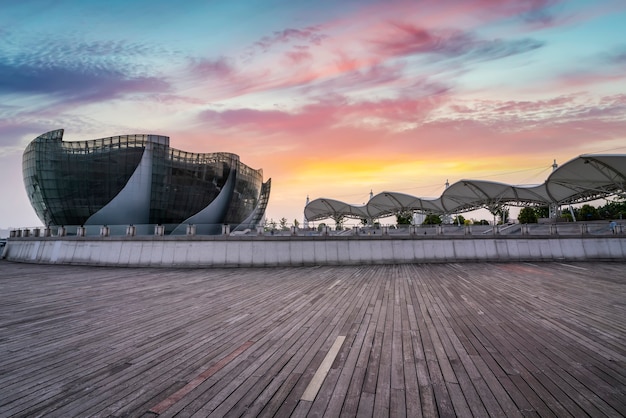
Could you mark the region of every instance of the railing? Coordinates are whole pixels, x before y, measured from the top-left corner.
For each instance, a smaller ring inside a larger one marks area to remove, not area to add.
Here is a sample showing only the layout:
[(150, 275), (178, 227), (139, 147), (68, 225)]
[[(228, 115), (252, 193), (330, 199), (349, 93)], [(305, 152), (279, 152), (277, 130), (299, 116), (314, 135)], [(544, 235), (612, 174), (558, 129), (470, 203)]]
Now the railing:
[(294, 226), (285, 226), (281, 228), (271, 228), (266, 225), (234, 232), (229, 224), (190, 224), (183, 228), (177, 228), (179, 224), (105, 225), (84, 225), (18, 228), (10, 230), (9, 239), (31, 238), (74, 237), (78, 238), (95, 237), (175, 236), (248, 236), (281, 237), (292, 236), (313, 237), (317, 236), (330, 237), (352, 237), (409, 236), (416, 238), (437, 236), (442, 237), (475, 236), (492, 237), (517, 236), (581, 236), (623, 235), (626, 229), (621, 221), (603, 222), (537, 224), (483, 225), (462, 225), (403, 226), (399, 228), (394, 225), (385, 225), (378, 227), (367, 227), (355, 226), (338, 230), (323, 225), (305, 229)]

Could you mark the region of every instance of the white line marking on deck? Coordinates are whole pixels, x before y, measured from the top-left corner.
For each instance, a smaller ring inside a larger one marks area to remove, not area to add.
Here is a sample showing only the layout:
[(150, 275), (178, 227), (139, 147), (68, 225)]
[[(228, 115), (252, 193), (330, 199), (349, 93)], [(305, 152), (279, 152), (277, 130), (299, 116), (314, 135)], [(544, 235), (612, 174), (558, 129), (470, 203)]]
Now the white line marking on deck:
[(562, 266), (578, 269), (583, 270), (589, 270), (586, 268), (580, 267), (572, 265), (560, 263), (556, 263)]
[(314, 375), (301, 398), (301, 400), (313, 402), (315, 398), (339, 351), (346, 337), (344, 336), (338, 336)]
[(327, 289), (329, 290), (336, 286), (337, 285), (342, 281), (340, 279), (336, 281)]

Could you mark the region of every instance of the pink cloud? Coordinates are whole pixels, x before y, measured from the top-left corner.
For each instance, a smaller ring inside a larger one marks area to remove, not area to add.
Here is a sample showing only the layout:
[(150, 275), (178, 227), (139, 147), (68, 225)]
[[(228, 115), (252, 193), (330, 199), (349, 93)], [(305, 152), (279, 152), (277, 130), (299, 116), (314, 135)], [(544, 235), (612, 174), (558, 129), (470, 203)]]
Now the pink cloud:
[(573, 87), (586, 87), (603, 83), (610, 83), (623, 82), (626, 78), (626, 74), (619, 72), (604, 72), (580, 71), (561, 75), (556, 79), (552, 81), (558, 84), (557, 86), (570, 88)]
[(575, 96), (561, 96), (546, 100), (538, 100), (532, 101), (528, 100), (524, 101), (508, 101), (497, 103), (497, 104), (493, 111), (498, 112), (527, 112), (544, 111), (553, 108), (563, 108), (575, 102)]
[(189, 65), (189, 69), (196, 77), (225, 78), (231, 77), (236, 70), (230, 62), (225, 58), (223, 57), (215, 60), (207, 59), (191, 59)]
[[(293, 51), (285, 55), (290, 65), (252, 70), (245, 69), (237, 70), (233, 68), (230, 72), (224, 72), (222, 78), (216, 77), (203, 79), (201, 85), (196, 86), (196, 91), (201, 92), (209, 100), (216, 101), (258, 92), (278, 91), (298, 87), (303, 87), (303, 93), (320, 92), (327, 93), (328, 89), (347, 89), (359, 87), (378, 86), (378, 87), (401, 78), (401, 65), (386, 66), (378, 65), (359, 71), (346, 72), (346, 68), (339, 68), (334, 64), (322, 66), (306, 66), (302, 69), (297, 65), (309, 63), (314, 60), (314, 56), (306, 51)], [(218, 74), (214, 72), (209, 74)]]
[(329, 67), (324, 77), (317, 80), (308, 86), (303, 87), (303, 91), (307, 93), (324, 94), (327, 92), (334, 92), (338, 93), (373, 87), (391, 86), (397, 83), (403, 83), (406, 79), (404, 72), (404, 64), (398, 63), (388, 65), (378, 64), (363, 68), (356, 68), (348, 72), (348, 64), (344, 63), (345, 65), (335, 70)]
[(557, 96), (549, 99), (510, 101), (484, 100), (462, 101), (452, 101), (448, 107), (450, 112), (441, 119), (448, 118), (455, 121), (470, 120), (490, 126), (497, 131), (525, 131), (536, 126), (556, 126), (572, 122), (605, 121), (622, 120), (626, 110), (626, 95), (621, 94), (596, 98), (587, 94), (577, 94)]
[(305, 106), (300, 109), (291, 112), (275, 110), (236, 109), (223, 111), (207, 110), (202, 112), (198, 118), (204, 122), (208, 122), (222, 129), (231, 129), (236, 128), (254, 131), (264, 135), (271, 135), (280, 132), (308, 133), (331, 129), (340, 124), (360, 126), (367, 120), (376, 119), (377, 124), (394, 124), (400, 122), (417, 122), (422, 120), (446, 100), (445, 92), (439, 94), (427, 95), (420, 95), (375, 101), (350, 102), (342, 96), (336, 95), (325, 97), (323, 101)]
[(370, 41), (381, 54), (388, 56), (403, 56), (421, 53), (461, 54), (467, 46), (473, 41), (467, 35), (457, 31), (437, 32), (415, 25), (402, 22), (389, 23), (390, 30), (376, 35), (378, 39)]
[(532, 0), (528, 1), (510, 0), (468, 0), (464, 1), (452, 0), (440, 0), (435, 2), (422, 2), (418, 4), (412, 1), (384, 2), (375, 3), (358, 11), (349, 18), (340, 19), (323, 25), (328, 31), (332, 26), (344, 27), (357, 21), (370, 26), (376, 31), (375, 22), (386, 21), (396, 21), (400, 15), (407, 22), (421, 22), (423, 28), (429, 30), (433, 28), (455, 28), (462, 30), (480, 27), (493, 22), (511, 18), (520, 20), (522, 24), (528, 25), (529, 23), (541, 21), (556, 24), (560, 20), (553, 18), (549, 8), (561, 2), (557, 0)]
[(320, 45), (325, 38), (328, 36), (320, 32), (320, 27), (314, 26), (309, 26), (302, 29), (287, 28), (280, 31), (276, 31), (270, 36), (264, 36), (253, 45), (265, 52), (269, 50), (274, 46), (278, 44), (286, 44), (294, 41), (303, 42), (307, 42), (314, 45)]
[(306, 106), (304, 111), (296, 113), (274, 110), (235, 109), (220, 112), (212, 110), (203, 111), (198, 117), (205, 122), (209, 122), (222, 129), (233, 128), (256, 131), (264, 135), (270, 135), (282, 132), (290, 132), (294, 133), (324, 130), (333, 125), (337, 120), (334, 114), (334, 108), (317, 105)]
[(378, 53), (390, 57), (399, 57), (420, 54), (435, 54), (444, 58), (449, 57), (458, 57), (463, 56), (465, 60), (493, 60), (534, 50), (543, 46), (542, 42), (530, 39), (507, 40), (497, 39), (480, 39), (471, 33), (457, 30), (430, 30), (412, 24), (395, 22), (389, 25), (390, 30), (379, 33), (376, 40), (369, 41), (375, 45)]
[(289, 51), (285, 54), (291, 63), (298, 65), (299, 64), (310, 61), (313, 58), (311, 53), (309, 51), (305, 50), (291, 50), (293, 51)]

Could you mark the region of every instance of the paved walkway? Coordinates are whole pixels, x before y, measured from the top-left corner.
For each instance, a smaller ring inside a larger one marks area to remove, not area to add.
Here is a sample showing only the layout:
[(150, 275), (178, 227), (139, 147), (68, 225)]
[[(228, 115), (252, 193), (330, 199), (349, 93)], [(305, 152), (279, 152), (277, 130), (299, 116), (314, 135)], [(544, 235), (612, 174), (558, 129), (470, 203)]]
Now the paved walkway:
[(626, 416), (626, 263), (450, 264), (254, 269), (145, 269), (29, 265), (5, 262), (0, 262), (0, 416), (57, 417), (92, 416), (110, 417), (235, 416), (560, 416)]

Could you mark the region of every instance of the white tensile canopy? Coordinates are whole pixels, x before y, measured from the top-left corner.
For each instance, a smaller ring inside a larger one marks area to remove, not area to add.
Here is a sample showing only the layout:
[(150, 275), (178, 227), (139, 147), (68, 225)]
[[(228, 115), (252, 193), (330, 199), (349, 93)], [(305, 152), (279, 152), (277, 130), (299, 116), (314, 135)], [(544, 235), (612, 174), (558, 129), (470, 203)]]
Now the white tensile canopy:
[(329, 218), (339, 219), (341, 218), (372, 219), (404, 212), (443, 214), (459, 213), (486, 207), (492, 211), (505, 205), (520, 206), (545, 206), (570, 204), (593, 200), (612, 195), (624, 195), (626, 191), (626, 154), (584, 154), (562, 165), (553, 171), (543, 184), (531, 186), (518, 186), (497, 182), (481, 180), (461, 180), (449, 186), (439, 198), (423, 198), (401, 193), (385, 191), (374, 196), (364, 205), (353, 205), (333, 199), (319, 198), (311, 201), (305, 208), (305, 216), (307, 220), (312, 221)]

